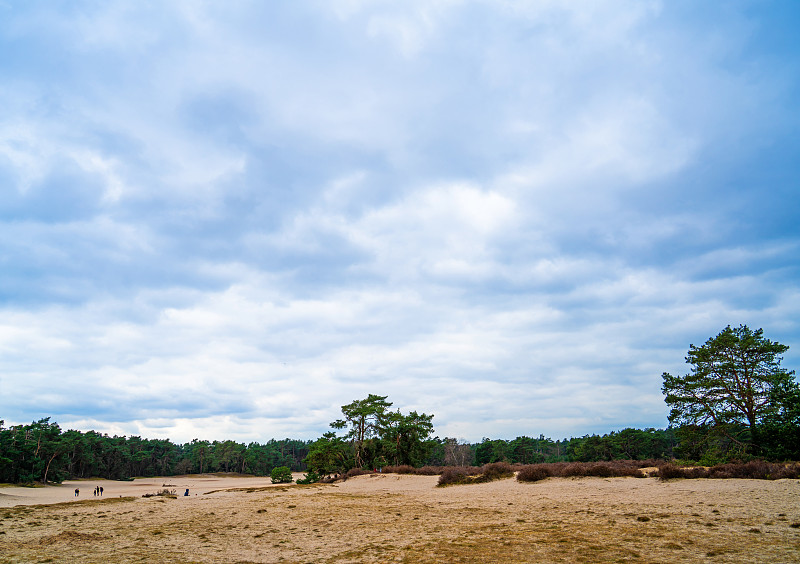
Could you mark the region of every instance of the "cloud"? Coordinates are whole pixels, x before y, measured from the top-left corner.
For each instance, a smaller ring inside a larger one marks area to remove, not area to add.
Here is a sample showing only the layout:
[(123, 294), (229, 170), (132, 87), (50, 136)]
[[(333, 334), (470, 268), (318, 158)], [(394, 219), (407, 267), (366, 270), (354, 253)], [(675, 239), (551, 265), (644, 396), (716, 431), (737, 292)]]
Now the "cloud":
[(316, 438), (339, 413), (340, 406), (369, 393), (387, 394), (397, 408), (434, 413), (437, 434), (469, 438), (544, 434), (555, 437), (667, 424), (659, 374), (684, 370), (684, 351), (732, 323), (763, 327), (770, 338), (792, 345), (784, 364), (796, 365), (798, 223), (793, 191), (796, 181), (796, 50), (769, 46), (786, 17), (769, 7), (729, 7), (613, 0), (605, 2), (343, 2), (221, 6), (181, 3), (158, 7), (115, 3), (4, 7), (0, 49), (17, 55), (1, 61), (0, 124), (0, 398), (7, 424), (51, 415), (61, 426), (187, 440), (192, 438), (258, 440), (280, 437)]

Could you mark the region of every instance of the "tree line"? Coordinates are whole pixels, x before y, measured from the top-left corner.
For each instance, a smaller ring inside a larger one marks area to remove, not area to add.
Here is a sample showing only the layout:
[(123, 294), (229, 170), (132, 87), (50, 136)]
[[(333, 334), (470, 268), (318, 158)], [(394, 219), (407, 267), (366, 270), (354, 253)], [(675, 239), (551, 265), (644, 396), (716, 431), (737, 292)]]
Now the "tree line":
[(734, 460), (800, 460), (800, 391), (793, 372), (781, 368), (782, 355), (789, 347), (765, 338), (761, 329), (754, 331), (744, 325), (735, 328), (728, 327), (699, 347), (691, 345), (685, 361), (693, 367), (685, 376), (662, 375), (665, 401), (670, 408), (668, 429), (625, 429), (605, 434), (558, 440), (521, 436), (511, 440), (484, 438), (479, 444), (434, 436), (433, 415), (395, 410), (385, 396), (371, 394), (341, 407), (343, 417), (330, 423), (331, 430), (315, 441), (273, 440), (263, 444), (195, 440), (179, 445), (165, 439), (146, 439), (60, 429), (49, 417), (30, 424), (6, 428), (0, 419), (0, 482), (19, 483), (93, 477), (124, 479), (131, 477), (213, 472), (236, 472), (268, 476), (274, 468), (285, 466), (294, 471), (310, 470), (319, 476), (345, 473), (352, 469), (376, 469), (388, 466), (476, 466), (497, 462), (528, 464), (546, 462), (675, 459), (711, 465)]
[(265, 443), (253, 442), (246, 444), (229, 440), (221, 441), (194, 440), (184, 444), (176, 444), (167, 439), (146, 439), (136, 436), (111, 436), (93, 431), (83, 432), (74, 430), (62, 431), (57, 423), (45, 418), (30, 424), (6, 427), (0, 419), (0, 482), (10, 483), (59, 482), (65, 479), (96, 477), (115, 480), (122, 480), (138, 476), (166, 476), (195, 473), (228, 472), (268, 475), (274, 467), (285, 466), (300, 472), (306, 468), (303, 461), (307, 456), (311, 442), (293, 439), (271, 440)]
[(61, 430), (58, 424), (47, 418), (28, 424), (6, 427), (0, 420), (0, 483), (60, 482), (67, 479), (94, 477), (117, 480), (139, 477), (167, 476), (197, 473), (232, 472), (268, 476), (274, 468), (285, 466), (294, 471), (313, 469), (323, 474), (342, 473), (356, 467), (371, 469), (389, 465), (434, 466), (472, 466), (501, 461), (525, 464), (544, 462), (671, 458), (677, 440), (673, 429), (626, 429), (608, 434), (558, 440), (521, 436), (511, 440), (485, 438), (478, 443), (414, 434), (428, 428), (429, 416), (414, 414), (392, 427), (391, 433), (381, 436), (360, 428), (351, 442), (347, 434), (339, 437), (329, 432), (316, 441), (288, 439), (246, 444), (233, 441), (206, 441), (197, 439), (183, 444), (176, 444), (167, 439), (146, 439), (136, 436), (111, 436), (93, 431)]

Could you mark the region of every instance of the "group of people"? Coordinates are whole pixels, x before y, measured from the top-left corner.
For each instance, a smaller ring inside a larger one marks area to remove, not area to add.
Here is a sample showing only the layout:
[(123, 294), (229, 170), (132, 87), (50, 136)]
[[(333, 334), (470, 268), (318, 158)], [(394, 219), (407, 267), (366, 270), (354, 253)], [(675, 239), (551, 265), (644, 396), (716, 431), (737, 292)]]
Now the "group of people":
[[(102, 496), (104, 490), (102, 486), (96, 486), (94, 489), (94, 495), (97, 496)], [(74, 493), (74, 497), (78, 497), (80, 492), (79, 488), (75, 488)]]

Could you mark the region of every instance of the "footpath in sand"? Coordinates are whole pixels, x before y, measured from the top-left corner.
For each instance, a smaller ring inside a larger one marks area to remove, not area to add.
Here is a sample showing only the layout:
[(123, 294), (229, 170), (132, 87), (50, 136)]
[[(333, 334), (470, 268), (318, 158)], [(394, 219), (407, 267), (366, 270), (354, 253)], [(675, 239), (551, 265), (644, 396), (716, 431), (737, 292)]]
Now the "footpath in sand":
[[(37, 562), (265, 562), (304, 563), (387, 562), (428, 563), (443, 562), (800, 562), (800, 481), (678, 480), (663, 483), (653, 478), (553, 478), (527, 485), (510, 479), (484, 484), (436, 488), (437, 477), (382, 474), (359, 477), (331, 485), (271, 485), (269, 479), (207, 476), (170, 477), (130, 482), (84, 481), (19, 493), (4, 487), (0, 517), (0, 563)], [(191, 496), (142, 498), (142, 494), (158, 492), (164, 484), (182, 494), (188, 486)], [(92, 496), (94, 485), (104, 486), (104, 500)], [(74, 487), (81, 489), (79, 501), (74, 501)]]

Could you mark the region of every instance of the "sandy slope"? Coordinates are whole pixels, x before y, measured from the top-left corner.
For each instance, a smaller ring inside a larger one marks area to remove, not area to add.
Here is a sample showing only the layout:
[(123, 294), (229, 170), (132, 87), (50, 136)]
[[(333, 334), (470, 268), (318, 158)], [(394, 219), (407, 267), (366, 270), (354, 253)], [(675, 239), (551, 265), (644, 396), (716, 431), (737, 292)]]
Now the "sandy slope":
[[(51, 505), (32, 505), (0, 509), (0, 562), (26, 562), (50, 559), (55, 562), (605, 562), (800, 562), (800, 484), (797, 480), (765, 481), (737, 480), (682, 480), (664, 483), (651, 478), (614, 478), (552, 479), (527, 485), (510, 480), (478, 485), (436, 488), (436, 477), (379, 475), (358, 477), (335, 485), (269, 486), (269, 479), (200, 477), (169, 478), (104, 485), (107, 499), (95, 500), (91, 495), (95, 482), (81, 482), (81, 502), (70, 498), (73, 483), (29, 495), (52, 501), (68, 501)], [(141, 493), (159, 490), (164, 482), (190, 488), (191, 496), (174, 499), (140, 497)]]

